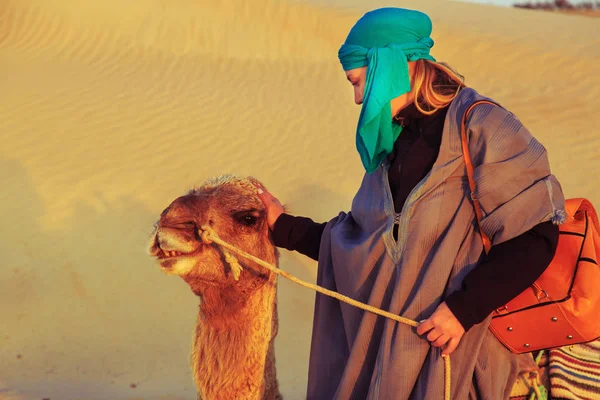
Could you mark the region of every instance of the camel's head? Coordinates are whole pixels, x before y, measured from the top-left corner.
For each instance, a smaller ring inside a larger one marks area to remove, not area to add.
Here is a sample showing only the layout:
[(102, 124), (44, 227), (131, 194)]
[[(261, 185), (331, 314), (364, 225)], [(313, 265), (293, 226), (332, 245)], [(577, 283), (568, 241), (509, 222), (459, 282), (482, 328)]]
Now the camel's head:
[(200, 228), (205, 225), (210, 226), (219, 238), (273, 265), (277, 262), (278, 253), (269, 236), (265, 207), (256, 192), (256, 188), (253, 183), (261, 183), (252, 177), (242, 178), (229, 175), (225, 175), (209, 180), (199, 187), (176, 199), (163, 211), (159, 220), (155, 225), (149, 248), (150, 255), (156, 257), (161, 269), (166, 273), (181, 276), (199, 296), (205, 286), (215, 287), (234, 286), (239, 290), (250, 290), (274, 279), (274, 274), (262, 267), (230, 251), (238, 260), (243, 269), (237, 281), (234, 276), (234, 272), (226, 261), (223, 249), (216, 243), (208, 244), (202, 241)]

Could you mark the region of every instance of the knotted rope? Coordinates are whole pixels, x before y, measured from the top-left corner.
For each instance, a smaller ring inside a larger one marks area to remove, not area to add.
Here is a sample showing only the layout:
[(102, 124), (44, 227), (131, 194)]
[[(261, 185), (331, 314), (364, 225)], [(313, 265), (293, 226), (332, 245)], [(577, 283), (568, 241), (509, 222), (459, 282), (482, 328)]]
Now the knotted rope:
[[(300, 285), (349, 304), (359, 308), (410, 326), (416, 327), (420, 324), (416, 321), (406, 318), (397, 315), (360, 302), (348, 297), (317, 285), (306, 282), (277, 267), (258, 258), (220, 239), (211, 227), (207, 225), (202, 225), (199, 230), (199, 234), (204, 243), (209, 244), (215, 243), (256, 263), (271, 271)], [(444, 380), (445, 384), (444, 397), (445, 400), (450, 400), (451, 392), (451, 368), (450, 357), (447, 355), (442, 355), (444, 362)], [(225, 259), (230, 265), (235, 279), (238, 280), (242, 268), (236, 258), (224, 249)]]

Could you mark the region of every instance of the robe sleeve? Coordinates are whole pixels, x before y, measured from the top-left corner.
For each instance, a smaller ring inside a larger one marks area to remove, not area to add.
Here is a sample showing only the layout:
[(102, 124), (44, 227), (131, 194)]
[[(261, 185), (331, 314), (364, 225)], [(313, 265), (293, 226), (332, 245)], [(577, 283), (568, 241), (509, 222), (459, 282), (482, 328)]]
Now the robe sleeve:
[(474, 194), (479, 199), (483, 215), (480, 228), (489, 236), (493, 246), (523, 234), (542, 222), (551, 221), (557, 225), (565, 221), (566, 215), (564, 210), (565, 202), (561, 187), (555, 176), (551, 174), (546, 149), (522, 124), (512, 113), (499, 106), (483, 104), (474, 107), (467, 121), (467, 132), (474, 170), (474, 177), (477, 187)]
[(559, 231), (557, 226), (548, 221), (538, 225), (521, 235), (493, 247), (486, 258), (465, 276), (462, 282), (461, 289), (449, 295), (445, 301), (447, 305), (466, 331), (476, 324), (481, 322), (496, 309), (507, 303), (532, 284), (545, 270), (554, 256), (558, 243)]

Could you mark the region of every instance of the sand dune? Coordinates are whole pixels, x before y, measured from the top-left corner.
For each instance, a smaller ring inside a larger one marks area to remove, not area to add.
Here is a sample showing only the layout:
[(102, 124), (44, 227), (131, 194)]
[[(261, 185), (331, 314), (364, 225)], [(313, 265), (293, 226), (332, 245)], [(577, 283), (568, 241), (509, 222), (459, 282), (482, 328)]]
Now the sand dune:
[[(211, 176), (226, 173), (257, 176), (297, 214), (323, 221), (348, 208), (364, 172), (354, 146), (354, 129), (359, 110), (337, 60), (337, 50), (351, 25), (369, 7), (384, 5), (363, 0), (345, 1), (345, 7), (323, 0), (304, 3), (269, 0), (243, 1), (148, 0), (141, 2), (50, 0), (13, 0), (0, 3), (0, 185), (3, 263), (0, 269), (0, 399), (195, 399), (188, 361), (197, 300), (181, 280), (162, 275), (144, 250), (153, 222), (172, 199)], [(599, 166), (600, 126), (598, 64), (600, 60), (597, 19), (431, 0), (407, 2), (405, 6), (423, 9), (434, 19), (434, 56), (453, 65), (467, 77), (467, 83), (511, 109), (549, 149), (552, 166), (569, 197), (586, 196), (600, 206), (600, 192), (593, 177)], [(314, 293), (280, 280), (280, 331), (276, 345), (280, 384), (287, 399), (304, 399)], [(284, 252), (280, 266), (306, 280), (314, 280), (316, 264), (299, 254)]]

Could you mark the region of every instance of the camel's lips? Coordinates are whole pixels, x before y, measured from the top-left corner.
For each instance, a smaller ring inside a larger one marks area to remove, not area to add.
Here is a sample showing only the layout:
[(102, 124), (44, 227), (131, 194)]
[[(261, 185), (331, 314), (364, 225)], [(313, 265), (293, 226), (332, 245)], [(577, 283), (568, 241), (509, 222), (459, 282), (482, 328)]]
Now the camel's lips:
[(177, 251), (166, 251), (159, 248), (159, 253), (155, 256), (159, 259), (165, 259), (177, 257), (190, 254), (191, 253), (185, 253)]
[(156, 251), (153, 255), (160, 261), (175, 259), (181, 257), (190, 257), (200, 255), (203, 251), (205, 246), (201, 244), (197, 249), (191, 252), (184, 252), (172, 250), (170, 251), (161, 249), (158, 245)]
[(158, 247), (154, 256), (155, 256), (161, 268), (168, 271), (173, 269), (175, 265), (181, 260), (187, 259), (200, 256), (204, 251), (205, 246), (201, 246), (195, 250), (191, 252), (171, 251), (166, 251)]

